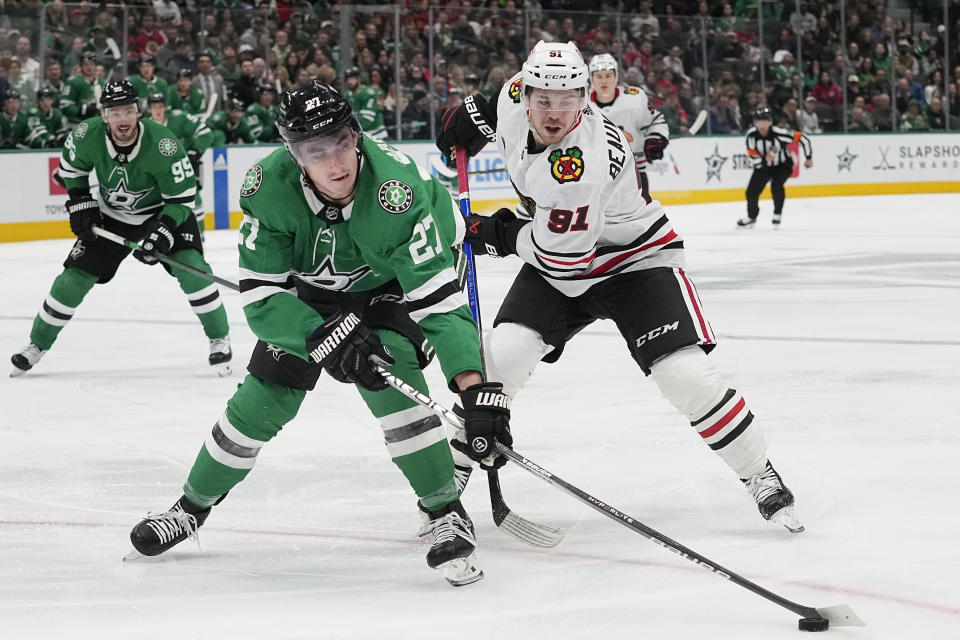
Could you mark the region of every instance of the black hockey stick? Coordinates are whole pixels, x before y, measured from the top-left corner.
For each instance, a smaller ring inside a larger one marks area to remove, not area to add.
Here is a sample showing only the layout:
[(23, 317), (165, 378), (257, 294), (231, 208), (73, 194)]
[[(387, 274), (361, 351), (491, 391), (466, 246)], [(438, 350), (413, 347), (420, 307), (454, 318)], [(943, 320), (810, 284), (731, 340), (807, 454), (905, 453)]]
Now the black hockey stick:
[[(750, 591), (802, 617), (800, 629), (824, 631), (830, 623), (839, 626), (865, 626), (864, 622), (856, 615), (850, 606), (845, 604), (825, 607), (812, 607), (798, 604), (770, 591), (703, 556), (560, 478), (524, 456), (500, 443), (495, 443), (497, 451), (532, 474), (620, 524), (627, 527), (658, 545), (729, 581)], [(434, 411), (454, 426), (461, 425), (460, 417), (397, 378), (381, 366), (376, 366), (376, 370), (382, 375), (388, 384), (417, 402)]]
[[(189, 272), (238, 292), (240, 291), (238, 284), (219, 277), (211, 273), (207, 273), (169, 257), (160, 253), (154, 255), (159, 261), (167, 264), (173, 267)], [(94, 233), (98, 236), (133, 250), (137, 249), (139, 245), (135, 242), (124, 237), (99, 227), (94, 227)]]
[[(487, 472), (488, 484), (493, 519), (497, 527), (521, 541), (534, 546), (551, 547), (555, 546), (562, 540), (563, 532), (528, 520), (518, 515), (509, 508), (503, 497), (497, 470), (490, 468)], [(465, 241), (463, 248), (466, 262), (466, 284), (470, 309), (477, 326), (480, 350), (482, 374), (486, 380), (486, 371), (483, 350), (483, 335), (474, 258), (471, 246)], [(471, 216), (469, 184), (466, 151), (458, 146), (454, 151), (456, 159), (458, 184), (458, 200), (462, 215), (468, 224)]]

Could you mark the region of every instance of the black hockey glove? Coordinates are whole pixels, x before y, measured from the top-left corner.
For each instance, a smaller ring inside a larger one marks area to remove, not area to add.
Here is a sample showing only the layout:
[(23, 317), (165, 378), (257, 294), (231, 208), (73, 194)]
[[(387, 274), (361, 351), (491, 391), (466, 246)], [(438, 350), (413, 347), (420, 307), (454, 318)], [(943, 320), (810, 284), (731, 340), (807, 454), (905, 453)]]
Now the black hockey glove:
[(488, 217), (473, 215), (467, 219), (466, 230), (464, 238), (465, 242), (469, 242), (476, 255), (488, 255), (499, 257), (516, 254), (517, 237), (520, 231), (530, 221), (518, 219), (511, 209), (501, 208), (494, 214)]
[(82, 105), (80, 114), (82, 119), (85, 119), (95, 117), (99, 112), (98, 105), (94, 102), (90, 102)]
[(71, 231), (81, 240), (91, 242), (97, 238), (94, 229), (102, 220), (99, 203), (88, 194), (72, 195), (65, 204), (69, 215)]
[(157, 254), (166, 254), (170, 252), (175, 242), (175, 236), (176, 222), (168, 216), (162, 215), (157, 218), (151, 231), (139, 244), (139, 248), (134, 251), (134, 257), (145, 264), (155, 265), (158, 261)]
[(658, 160), (663, 158), (664, 150), (669, 143), (667, 139), (661, 135), (657, 134), (651, 134), (644, 140), (644, 153), (648, 161), (649, 160)]
[(375, 333), (363, 325), (354, 313), (343, 314), (337, 313), (314, 330), (306, 340), (306, 348), (312, 361), (320, 364), (329, 375), (340, 382), (356, 384), (370, 391), (380, 391), (388, 387), (382, 376), (373, 368), (374, 364), (389, 365), (394, 363), (393, 358)]
[(190, 163), (198, 180), (199, 180), (199, 176), (200, 166), (202, 158), (202, 152), (198, 151), (194, 149), (189, 149), (186, 153), (188, 160)]
[(466, 98), (461, 106), (444, 111), (441, 116), (442, 129), (437, 138), (436, 144), (441, 153), (452, 158), (451, 149), (455, 146), (463, 147), (469, 157), (475, 156), (489, 142), (496, 142), (496, 113), (483, 96), (478, 94)]
[(452, 446), (474, 460), (480, 462), (481, 467), (486, 469), (502, 467), (506, 462), (506, 458), (496, 452), (495, 441), (509, 447), (513, 442), (509, 427), (510, 411), (510, 398), (502, 392), (502, 383), (486, 382), (469, 386), (460, 393), (462, 408), (461, 414), (463, 418), (464, 426), (463, 432), (458, 431), (455, 439), (450, 442)]

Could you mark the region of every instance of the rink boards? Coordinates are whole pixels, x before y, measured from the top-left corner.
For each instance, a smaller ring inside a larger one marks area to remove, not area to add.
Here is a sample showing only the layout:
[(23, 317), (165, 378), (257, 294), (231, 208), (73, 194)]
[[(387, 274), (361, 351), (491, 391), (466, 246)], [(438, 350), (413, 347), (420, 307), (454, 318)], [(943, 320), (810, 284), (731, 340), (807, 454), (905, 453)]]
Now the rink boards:
[[(787, 183), (787, 196), (802, 197), (849, 195), (960, 192), (960, 133), (854, 135), (828, 134), (812, 136), (814, 165), (811, 169), (802, 168), (802, 158), (792, 149), (796, 161), (793, 178)], [(742, 200), (751, 169), (741, 135), (674, 139), (668, 146), (663, 159), (653, 163), (648, 170), (653, 196), (668, 205)], [(0, 175), (4, 175), (4, 197), (0, 203), (0, 242), (71, 237), (65, 207), (66, 191), (52, 179), (60, 154), (48, 151), (0, 151)], [(239, 190), (246, 169), (277, 147), (270, 145), (243, 145), (208, 150), (204, 155), (202, 195), (207, 228), (235, 228), (240, 223)], [(500, 155), (491, 145), (470, 162), (471, 179), (474, 210), (482, 212), (515, 204), (517, 199), (506, 173)], [(439, 163), (440, 154), (431, 142), (397, 143), (399, 150), (429, 168)], [(597, 169), (607, 172), (607, 165)]]

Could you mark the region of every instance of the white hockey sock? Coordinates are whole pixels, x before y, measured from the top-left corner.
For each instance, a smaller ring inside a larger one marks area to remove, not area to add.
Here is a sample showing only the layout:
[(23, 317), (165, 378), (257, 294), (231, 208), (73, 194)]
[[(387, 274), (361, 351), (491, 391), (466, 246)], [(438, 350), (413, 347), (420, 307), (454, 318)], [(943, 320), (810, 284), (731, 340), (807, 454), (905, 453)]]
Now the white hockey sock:
[(706, 444), (719, 455), (740, 478), (748, 478), (764, 469), (766, 461), (766, 443), (761, 429), (753, 423), (753, 416), (741, 395), (735, 390), (728, 387), (714, 365), (700, 348), (695, 346), (681, 349), (657, 361), (651, 368), (651, 374), (664, 397), (686, 416)]
[(504, 393), (513, 398), (527, 381), (544, 355), (552, 348), (545, 343), (539, 333), (526, 326), (508, 322), (499, 324), (487, 335), (484, 346), (485, 361), (488, 381), (503, 383)]

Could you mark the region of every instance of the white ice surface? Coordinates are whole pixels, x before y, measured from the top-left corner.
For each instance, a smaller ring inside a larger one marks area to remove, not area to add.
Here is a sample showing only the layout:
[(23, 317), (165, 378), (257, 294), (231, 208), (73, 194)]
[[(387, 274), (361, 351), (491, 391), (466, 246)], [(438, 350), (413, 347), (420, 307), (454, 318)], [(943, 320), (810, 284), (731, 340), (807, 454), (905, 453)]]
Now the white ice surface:
[[(206, 364), (206, 339), (174, 281), (161, 270), (129, 260), (111, 284), (93, 290), (46, 359), (23, 378), (0, 377), (0, 638), (377, 638), (632, 638), (737, 640), (797, 638), (797, 616), (662, 549), (513, 466), (501, 473), (506, 500), (518, 513), (567, 530), (565, 542), (553, 550), (534, 550), (497, 531), (490, 517), (485, 482), (475, 477), (463, 500), (476, 522), (485, 580), (456, 590), (426, 567), (413, 494), (386, 454), (379, 428), (351, 388), (324, 380), (282, 435), (264, 449), (255, 470), (212, 514), (200, 534), (201, 550), (191, 541), (158, 558), (122, 564), (130, 529), (146, 511), (163, 511), (176, 500), (195, 454), (239, 380), (254, 339), (244, 322), (237, 294), (225, 292), (236, 358), (234, 378), (217, 379)], [(756, 230), (735, 230), (742, 203), (669, 208), (669, 214), (687, 242), (689, 267), (720, 343), (713, 357), (749, 402), (770, 443), (770, 456), (795, 494), (806, 532), (797, 536), (762, 520), (739, 482), (633, 364), (611, 322), (597, 323), (576, 338), (556, 365), (542, 365), (514, 406), (515, 448), (556, 474), (709, 558), (795, 602), (815, 606), (849, 603), (870, 626), (831, 629), (829, 638), (960, 639), (960, 217), (960, 196), (955, 194), (788, 200), (782, 230), (770, 229), (768, 200)], [(0, 245), (0, 342), (4, 359), (19, 349), (71, 243), (59, 240)], [(484, 316), (488, 326), (519, 262), (481, 258), (478, 265)], [(208, 233), (208, 256), (219, 276), (236, 279), (235, 231)], [(428, 372), (435, 398), (451, 404), (435, 364)]]

